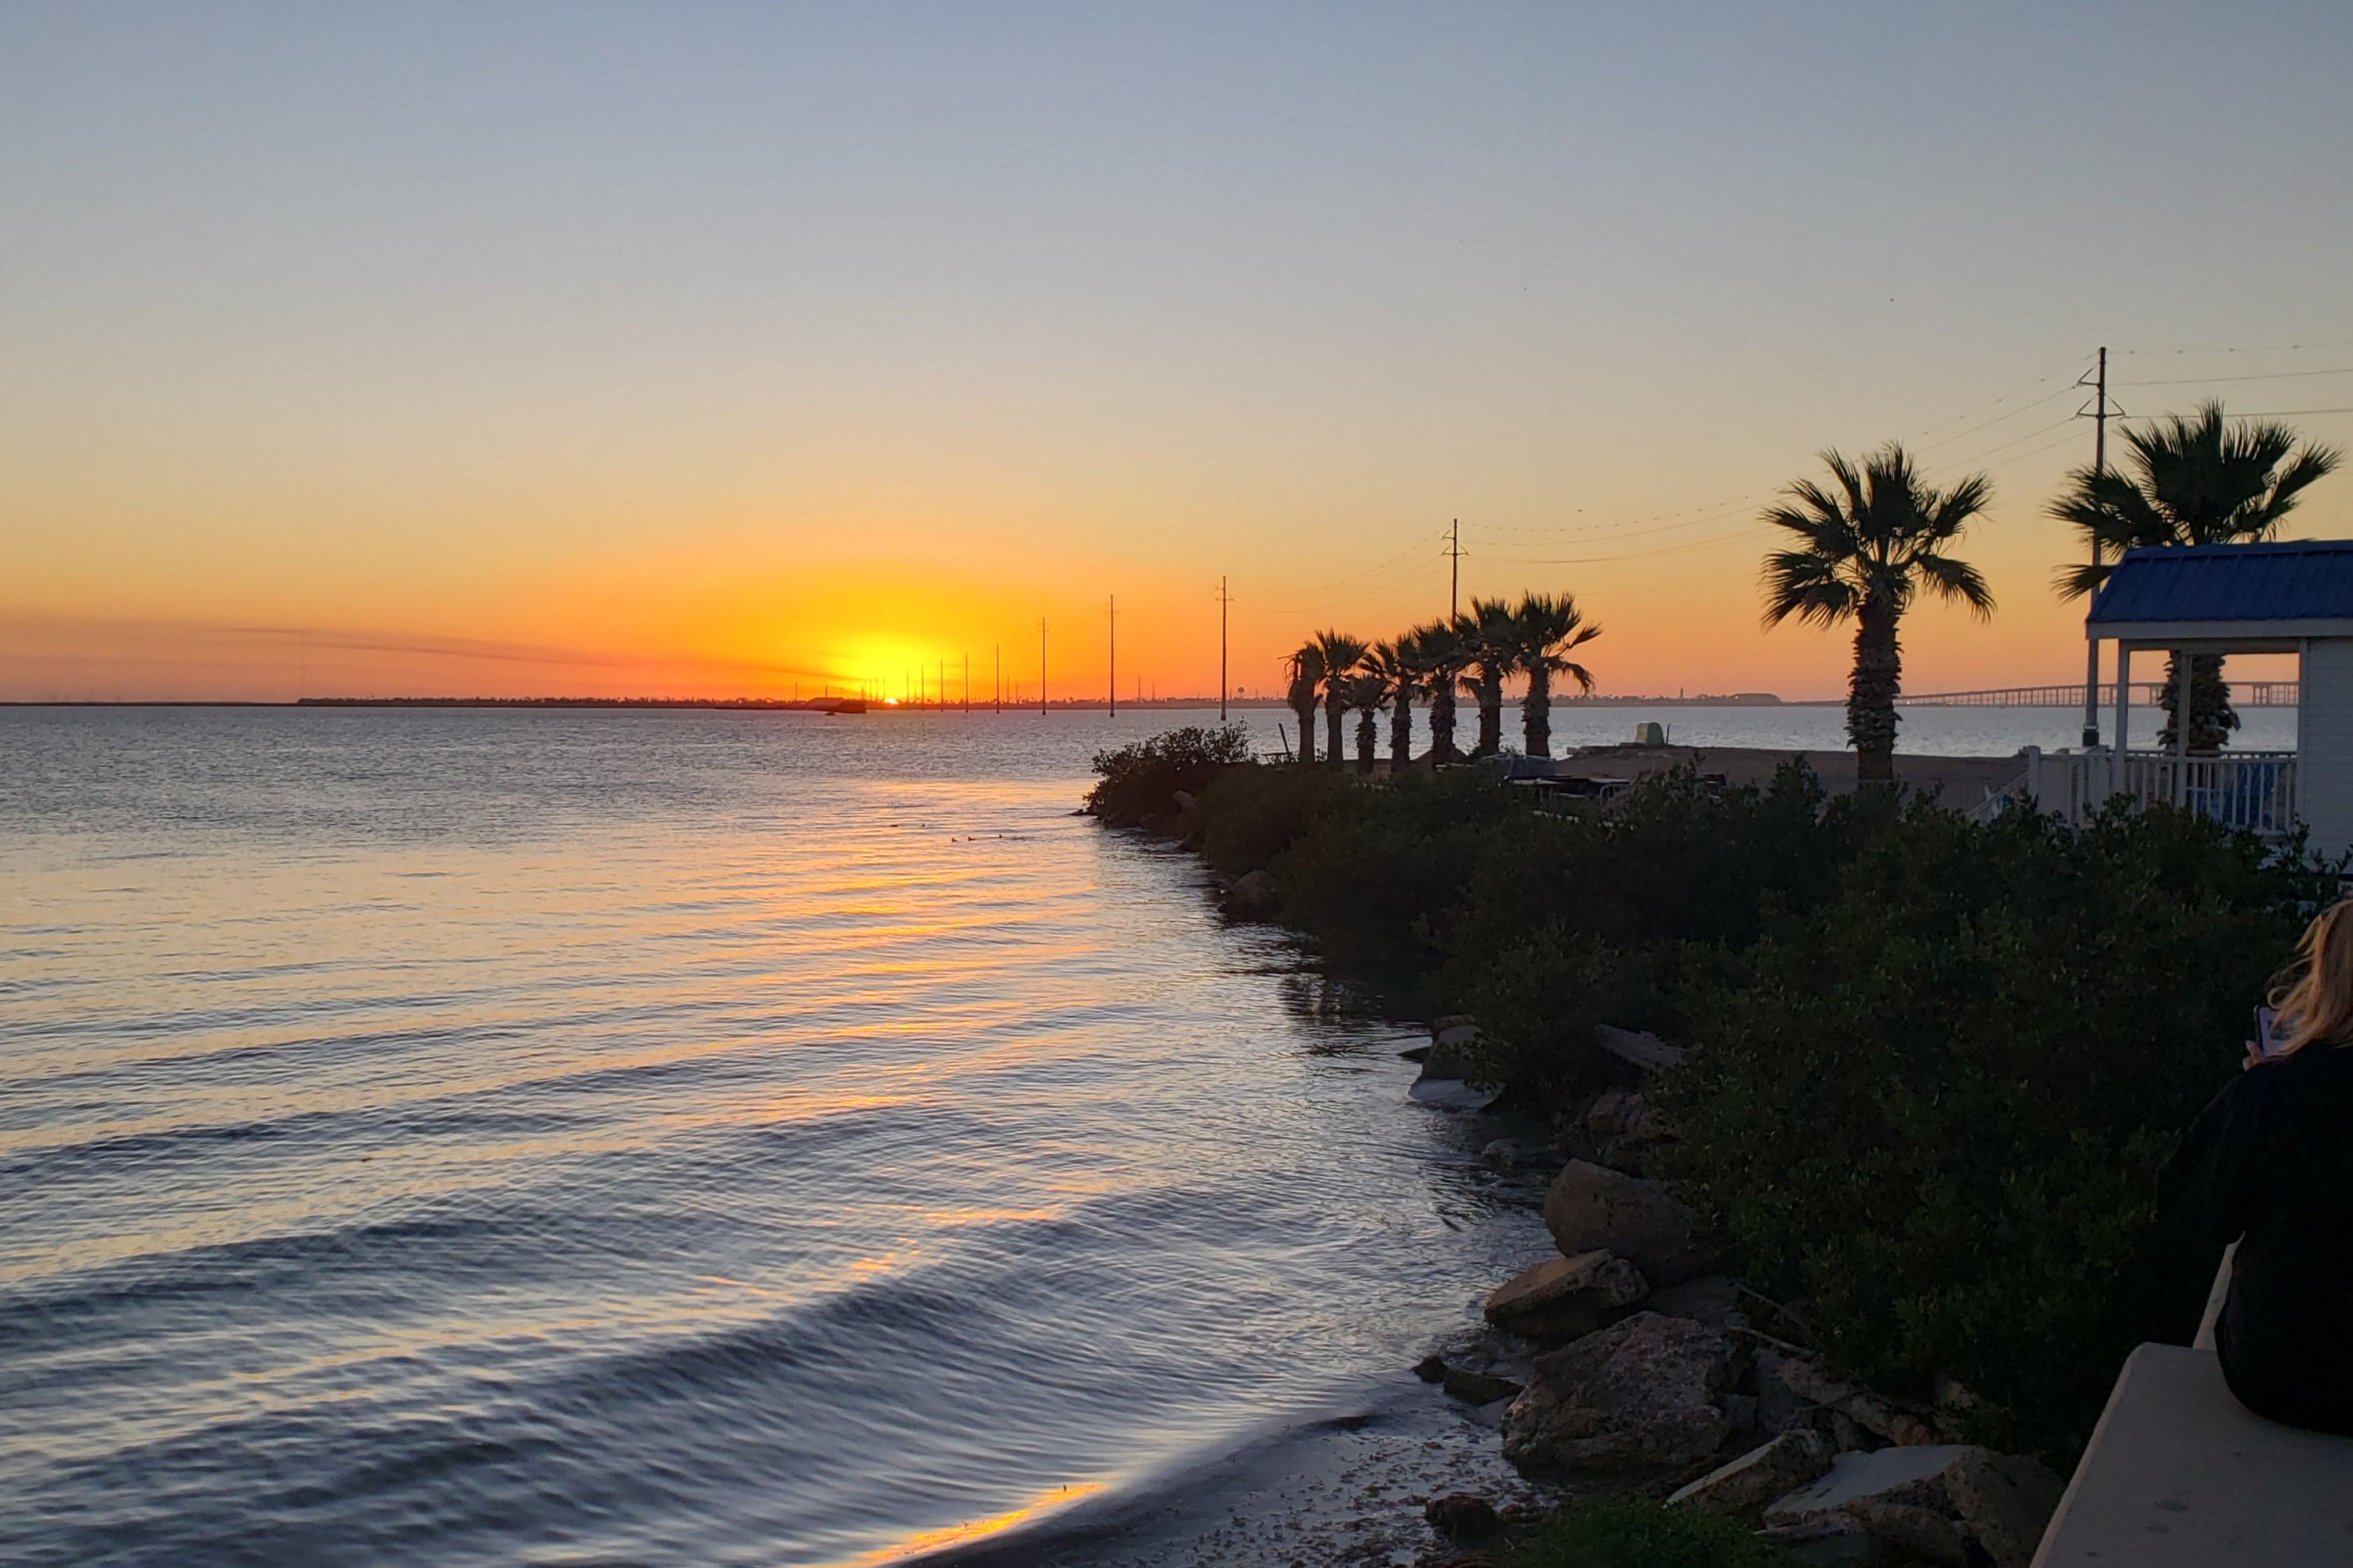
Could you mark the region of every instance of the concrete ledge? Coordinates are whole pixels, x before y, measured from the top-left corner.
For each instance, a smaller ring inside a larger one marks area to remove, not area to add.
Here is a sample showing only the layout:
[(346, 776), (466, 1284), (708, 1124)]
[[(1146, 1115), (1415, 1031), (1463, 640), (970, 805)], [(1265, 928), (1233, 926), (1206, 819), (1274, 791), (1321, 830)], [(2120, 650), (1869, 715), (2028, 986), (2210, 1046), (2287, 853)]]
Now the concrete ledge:
[(2251, 1414), (2231, 1394), (2211, 1351), (2144, 1343), (2129, 1356), (2091, 1441), (2032, 1560), (2035, 1568), (2188, 1568), (2194, 1565), (2345, 1565), (2353, 1563), (2353, 1440), (2281, 1426)]

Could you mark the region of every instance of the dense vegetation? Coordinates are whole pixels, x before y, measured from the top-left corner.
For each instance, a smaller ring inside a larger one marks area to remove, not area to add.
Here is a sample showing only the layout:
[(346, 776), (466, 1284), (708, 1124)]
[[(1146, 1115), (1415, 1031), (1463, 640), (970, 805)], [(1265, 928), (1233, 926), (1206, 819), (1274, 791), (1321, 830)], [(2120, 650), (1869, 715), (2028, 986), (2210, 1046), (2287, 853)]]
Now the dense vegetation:
[(1669, 1510), (1656, 1502), (1635, 1497), (1602, 1497), (1573, 1504), (1507, 1551), (1504, 1560), (1508, 1568), (1786, 1568), (1800, 1561), (1783, 1548), (1758, 1537), (1740, 1521), (1688, 1510)]
[(1595, 1023), (1652, 1028), (1699, 1049), (1692, 1066), (1649, 1086), (1683, 1134), (1662, 1164), (1731, 1241), (1751, 1285), (1791, 1308), (1778, 1331), (1809, 1341), (1888, 1392), (1926, 1398), (1945, 1377), (1976, 1395), (1975, 1436), (2064, 1458), (2087, 1430), (2124, 1352), (2136, 1339), (2188, 1327), (2158, 1309), (2194, 1311), (2204, 1279), (2159, 1278), (2145, 1255), (2157, 1168), (2193, 1114), (2234, 1071), (2252, 1004), (2336, 879), (2201, 820), (2163, 811), (2110, 817), (2080, 833), (2024, 813), (1984, 824), (1884, 789), (1832, 799), (1794, 763), (1765, 790), (1712, 789), (1687, 772), (1654, 781), (1609, 806), (1548, 812), (1473, 770), (1411, 771), (1380, 785), (1318, 768), (1229, 767), (1199, 795), (1197, 844), (1226, 876), (1267, 871), (1284, 921), (1312, 936), (1331, 969), (1375, 986), (1398, 1009), (1472, 1012), (1483, 1029), (1477, 1070), (1527, 1109), (1570, 1114), (1626, 1069), (1596, 1048)]
[(1113, 826), (1134, 826), (1174, 816), (1179, 808), (1178, 794), (1197, 795), (1224, 770), (1250, 760), (1246, 731), (1237, 724), (1215, 729), (1195, 726), (1169, 731), (1144, 742), (1096, 754), (1092, 763), (1099, 780), (1087, 795), (1086, 809)]

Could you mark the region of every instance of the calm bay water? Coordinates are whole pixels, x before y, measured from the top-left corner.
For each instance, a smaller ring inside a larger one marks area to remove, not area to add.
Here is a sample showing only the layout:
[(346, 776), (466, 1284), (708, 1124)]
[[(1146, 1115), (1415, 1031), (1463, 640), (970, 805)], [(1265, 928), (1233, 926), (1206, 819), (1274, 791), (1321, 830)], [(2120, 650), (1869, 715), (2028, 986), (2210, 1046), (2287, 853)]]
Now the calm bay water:
[[(1184, 1468), (1400, 1369), (1544, 1239), (1475, 1158), (1476, 1130), (1406, 1101), (1398, 1029), (1339, 1009), (1275, 933), (1219, 923), (1188, 858), (1071, 816), (1092, 751), (1200, 714), (873, 715), (338, 710), (16, 710), (0, 718), (0, 1558), (21, 1563), (873, 1563), (1015, 1524), (1071, 1501), (1183, 1485)], [(1576, 709), (1556, 726), (1563, 743), (1622, 739), (1644, 717), (1696, 743), (1835, 747), (1838, 710)], [(2063, 710), (1916, 712), (1907, 746), (1989, 752), (2073, 738)]]
[(722, 713), (17, 710), (0, 717), (0, 1558), (12, 1563), (846, 1563), (883, 1561), (1078, 1498), (1134, 1489), (1371, 1376), (1391, 1378), (1542, 1237), (1496, 1194), (1455, 1122), (1407, 1101), (1395, 1028), (1334, 1013), (1282, 941), (1215, 919), (1190, 860), (1071, 816), (1095, 745), (1164, 726), (1167, 715), (819, 716)]

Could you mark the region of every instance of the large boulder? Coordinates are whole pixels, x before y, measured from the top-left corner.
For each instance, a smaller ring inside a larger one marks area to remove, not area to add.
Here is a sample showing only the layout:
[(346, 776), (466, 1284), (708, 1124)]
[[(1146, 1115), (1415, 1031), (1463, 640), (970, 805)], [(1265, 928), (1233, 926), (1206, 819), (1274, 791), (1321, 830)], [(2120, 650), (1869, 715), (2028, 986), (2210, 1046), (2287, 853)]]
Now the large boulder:
[(2058, 1478), (2036, 1462), (1968, 1445), (1922, 1445), (1840, 1455), (1823, 1478), (1769, 1504), (1761, 1517), (1767, 1527), (1795, 1526), (1840, 1516), (1862, 1527), (1885, 1558), (1963, 1565), (1974, 1560), (1990, 1561), (1998, 1568), (2027, 1568), (2064, 1487)]
[(1271, 919), (1279, 911), (1280, 900), (1271, 878), (1264, 869), (1254, 869), (1241, 876), (1232, 886), (1226, 896), (1225, 907), (1228, 913), (1240, 918)]
[(1730, 1383), (1734, 1347), (1729, 1337), (1703, 1324), (1644, 1310), (1535, 1360), (1532, 1383), (1505, 1413), (1503, 1431), (1504, 1457), (1525, 1470), (1559, 1472), (1690, 1468), (1713, 1455), (1725, 1439), (1730, 1424), (1716, 1402)]
[(1754, 1519), (1757, 1512), (1776, 1499), (1820, 1479), (1831, 1467), (1832, 1456), (1828, 1445), (1812, 1430), (1796, 1427), (1682, 1488), (1667, 1499), (1667, 1506)]
[(1484, 1305), (1489, 1323), (1537, 1343), (1563, 1344), (1613, 1322), (1649, 1294), (1649, 1284), (1635, 1265), (1605, 1250), (1547, 1259), (1529, 1268), (1496, 1289)]
[(1711, 1272), (1718, 1260), (1713, 1248), (1700, 1237), (1695, 1215), (1657, 1184), (1585, 1161), (1571, 1161), (1554, 1181), (1545, 1203), (1544, 1219), (1563, 1255), (1571, 1256), (1604, 1249), (1633, 1262), (1655, 1289)]

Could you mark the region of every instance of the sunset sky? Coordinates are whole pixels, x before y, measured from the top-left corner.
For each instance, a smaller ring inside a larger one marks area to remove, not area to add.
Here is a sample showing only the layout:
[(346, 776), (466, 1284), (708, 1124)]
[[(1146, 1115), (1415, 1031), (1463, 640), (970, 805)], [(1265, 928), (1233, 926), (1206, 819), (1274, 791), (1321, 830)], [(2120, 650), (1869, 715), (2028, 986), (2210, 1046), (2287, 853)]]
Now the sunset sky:
[[(1382, 636), (1446, 606), (1445, 526), (1461, 519), (1463, 593), (1568, 590), (1607, 630), (1588, 652), (1608, 689), (1839, 691), (1849, 657), (1843, 635), (1757, 626), (1758, 510), (1820, 449), (1905, 437), (1935, 469), (1990, 473), (1998, 505), (1969, 544), (2001, 601), (1991, 626), (1924, 611), (1907, 637), (1915, 690), (2065, 679), (2080, 672), (2080, 615), (2046, 588), (2073, 543), (2041, 510), (2061, 474), (2092, 449), (2074, 381), (2106, 342), (2121, 405), (2141, 416), (2216, 395), (2337, 442), (2353, 436), (2353, 6), (1430, 5), (16, 5), (0, 21), (0, 699), (269, 697), (334, 693), (765, 695), (881, 680), (965, 658), (1036, 689), (1038, 622), (1050, 623), (1056, 696), (1101, 693), (1107, 598), (1120, 604), (1122, 691), (1215, 689), (1219, 574), (1232, 590), (1233, 680), (1272, 689), (1280, 651), (1325, 624)], [(2294, 532), (2353, 535), (2352, 472), (2320, 486)]]

